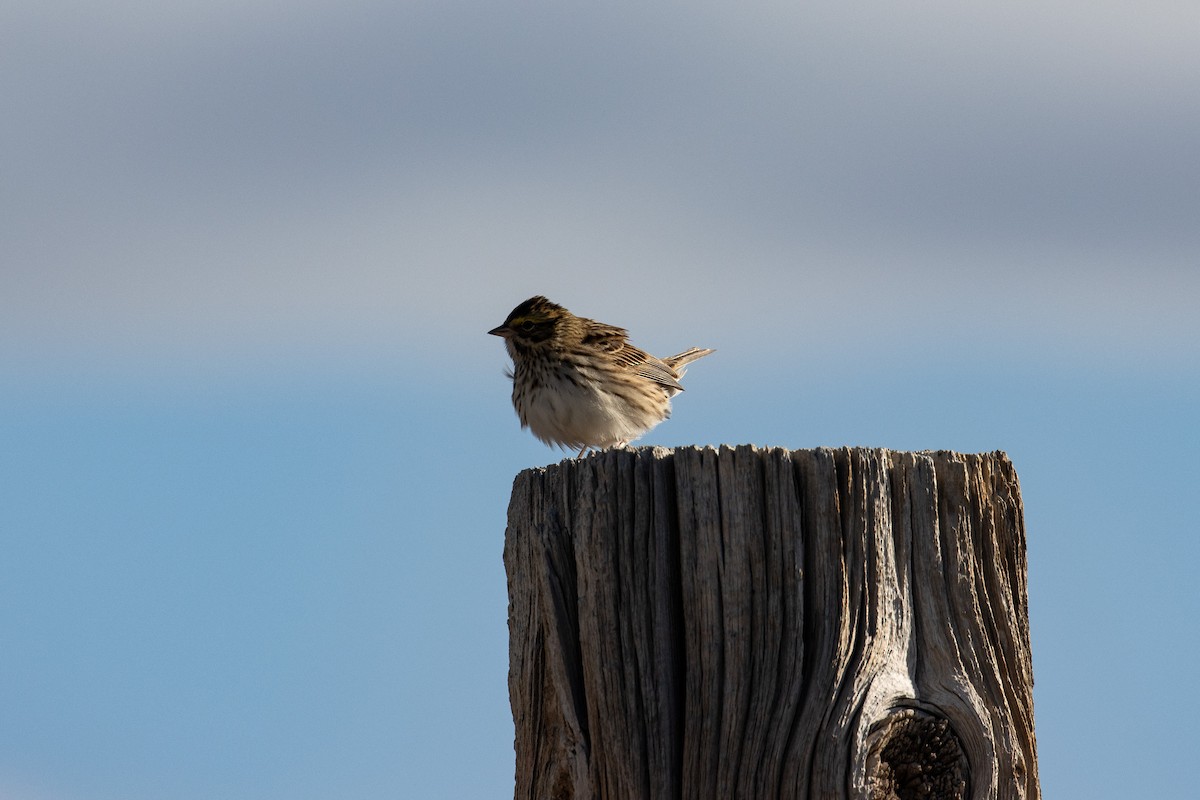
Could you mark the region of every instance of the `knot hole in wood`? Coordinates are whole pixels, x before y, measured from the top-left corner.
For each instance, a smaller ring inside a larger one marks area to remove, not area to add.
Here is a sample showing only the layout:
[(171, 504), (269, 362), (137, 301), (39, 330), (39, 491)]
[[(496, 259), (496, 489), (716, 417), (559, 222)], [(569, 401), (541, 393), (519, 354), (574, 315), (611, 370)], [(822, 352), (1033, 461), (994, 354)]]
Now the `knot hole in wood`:
[(874, 726), (868, 736), (867, 776), (871, 800), (962, 800), (968, 796), (969, 767), (959, 739), (946, 718), (920, 709), (904, 708), (891, 713), (885, 720)]

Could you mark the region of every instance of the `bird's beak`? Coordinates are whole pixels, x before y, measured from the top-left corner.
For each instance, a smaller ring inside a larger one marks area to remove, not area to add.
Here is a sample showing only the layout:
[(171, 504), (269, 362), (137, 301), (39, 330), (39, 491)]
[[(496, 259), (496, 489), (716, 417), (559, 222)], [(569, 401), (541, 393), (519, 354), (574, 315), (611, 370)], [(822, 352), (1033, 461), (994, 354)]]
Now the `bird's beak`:
[(488, 334), (507, 338), (512, 332), (506, 325), (502, 325), (488, 331)]

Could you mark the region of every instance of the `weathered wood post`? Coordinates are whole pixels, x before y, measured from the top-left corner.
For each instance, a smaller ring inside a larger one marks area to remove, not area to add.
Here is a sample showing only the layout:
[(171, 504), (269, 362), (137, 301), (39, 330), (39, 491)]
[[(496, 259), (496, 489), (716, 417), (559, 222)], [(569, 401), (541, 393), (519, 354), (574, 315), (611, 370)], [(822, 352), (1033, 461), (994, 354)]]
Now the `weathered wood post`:
[(861, 449), (795, 451), (723, 447), (613, 451), (520, 473), (514, 483), (505, 547), (510, 603), (510, 694), (516, 728), (516, 799), (567, 800), (665, 798), (746, 799), (1039, 798), (1033, 718), (1023, 513), (1016, 472), (1004, 454), (911, 453)]

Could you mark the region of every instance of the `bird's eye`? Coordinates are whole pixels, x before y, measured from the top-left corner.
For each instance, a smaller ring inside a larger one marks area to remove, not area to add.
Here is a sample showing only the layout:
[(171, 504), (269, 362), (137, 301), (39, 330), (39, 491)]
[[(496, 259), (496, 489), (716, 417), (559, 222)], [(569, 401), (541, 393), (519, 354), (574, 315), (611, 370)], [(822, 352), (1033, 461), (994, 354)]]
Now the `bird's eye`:
[(533, 331), (535, 327), (534, 322), (527, 320), (520, 324), (521, 331), (528, 333)]

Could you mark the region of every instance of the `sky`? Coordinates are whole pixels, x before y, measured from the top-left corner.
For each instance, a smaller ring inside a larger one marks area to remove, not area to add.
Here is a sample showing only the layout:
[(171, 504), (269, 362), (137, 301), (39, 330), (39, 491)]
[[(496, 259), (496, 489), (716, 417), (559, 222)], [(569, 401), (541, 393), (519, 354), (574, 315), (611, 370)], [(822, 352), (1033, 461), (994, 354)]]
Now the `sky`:
[(0, 10), (0, 702), (0, 798), (7, 800), (189, 800), (201, 798), (495, 798), (512, 794), (512, 723), (507, 697), (507, 598), (501, 557), (506, 503), (515, 473), (563, 458), (520, 429), (510, 404), (502, 342), (484, 334), (533, 293), (630, 331), (637, 344), (662, 356), (695, 345), (719, 350), (690, 369), (673, 417), (641, 443), (1007, 451), (1020, 475), (1026, 514), (1039, 766), (1044, 797), (1186, 796), (1198, 703), (1186, 690), (1200, 656), (1195, 500), (1200, 474), (1200, 11), (1192, 2), (806, 3), (291, 2), (16, 2)]

